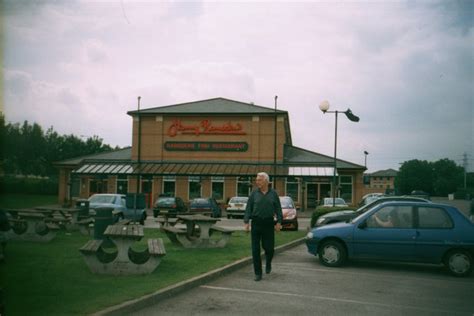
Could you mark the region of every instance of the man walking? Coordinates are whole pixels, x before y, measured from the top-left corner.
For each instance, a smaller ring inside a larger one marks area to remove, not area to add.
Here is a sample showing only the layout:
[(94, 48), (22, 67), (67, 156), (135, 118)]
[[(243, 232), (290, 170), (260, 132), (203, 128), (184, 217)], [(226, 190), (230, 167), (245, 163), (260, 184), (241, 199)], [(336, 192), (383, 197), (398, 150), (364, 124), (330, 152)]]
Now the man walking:
[[(249, 222), (251, 219), (251, 233), (252, 253), (255, 276), (255, 281), (260, 281), (262, 278), (262, 271), (261, 250), (260, 243), (265, 251), (266, 263), (266, 273), (269, 274), (272, 268), (271, 264), (274, 253), (274, 231), (280, 232), (282, 220), (282, 213), (280, 201), (277, 192), (273, 189), (269, 188), (269, 177), (267, 173), (261, 172), (257, 174), (256, 181), (257, 188), (250, 195), (248, 200), (244, 217), (244, 223), (245, 229), (248, 233), (250, 226)], [(276, 226), (274, 223), (274, 215), (276, 215), (277, 221)]]

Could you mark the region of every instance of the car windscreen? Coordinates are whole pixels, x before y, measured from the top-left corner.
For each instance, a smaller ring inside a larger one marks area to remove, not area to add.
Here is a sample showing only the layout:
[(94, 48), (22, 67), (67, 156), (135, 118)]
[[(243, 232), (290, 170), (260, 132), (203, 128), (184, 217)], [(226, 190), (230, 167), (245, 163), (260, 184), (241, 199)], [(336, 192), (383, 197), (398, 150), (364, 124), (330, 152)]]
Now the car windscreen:
[[(336, 198), (335, 201), (335, 205), (346, 205), (346, 203), (344, 199), (340, 198)], [(324, 204), (327, 205), (332, 205), (333, 203), (333, 198), (325, 198), (324, 200)]]
[(295, 208), (292, 200), (287, 198), (280, 198), (280, 203), (282, 208)]
[(156, 205), (161, 206), (159, 205), (163, 205), (163, 206), (175, 204), (175, 199), (173, 198), (161, 198), (157, 201)]
[(89, 202), (91, 203), (104, 204), (113, 204), (115, 199), (115, 196), (111, 195), (94, 195), (89, 198)]
[(247, 203), (248, 199), (247, 197), (235, 197), (230, 199), (229, 203)]
[(197, 208), (210, 207), (210, 202), (206, 199), (195, 199), (191, 201), (190, 206), (192, 208)]

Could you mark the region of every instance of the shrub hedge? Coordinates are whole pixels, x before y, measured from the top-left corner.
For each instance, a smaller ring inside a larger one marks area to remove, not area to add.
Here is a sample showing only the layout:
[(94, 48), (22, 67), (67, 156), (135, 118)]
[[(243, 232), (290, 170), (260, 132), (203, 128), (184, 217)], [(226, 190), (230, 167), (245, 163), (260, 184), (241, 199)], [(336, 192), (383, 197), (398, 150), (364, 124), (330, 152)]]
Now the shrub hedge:
[(49, 178), (18, 177), (14, 176), (4, 176), (0, 178), (0, 192), (5, 193), (18, 193), (29, 194), (52, 195), (58, 195), (58, 179), (53, 177)]

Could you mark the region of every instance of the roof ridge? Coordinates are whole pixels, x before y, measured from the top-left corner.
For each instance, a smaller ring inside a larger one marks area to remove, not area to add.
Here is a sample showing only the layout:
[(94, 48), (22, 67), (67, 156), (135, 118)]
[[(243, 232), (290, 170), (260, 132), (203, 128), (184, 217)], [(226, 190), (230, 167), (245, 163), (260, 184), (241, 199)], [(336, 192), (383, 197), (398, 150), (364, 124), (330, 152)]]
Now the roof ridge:
[[(144, 109), (140, 109), (140, 112), (145, 113), (150, 112), (156, 110), (163, 110), (169, 108), (176, 107), (193, 104), (194, 103), (202, 103), (212, 101), (222, 100), (237, 103), (244, 105), (262, 109), (267, 110), (273, 110), (273, 108), (255, 104), (256, 103), (250, 103), (231, 99), (222, 97), (215, 97), (217, 98), (213, 98), (201, 100), (185, 102), (181, 103), (168, 105), (153, 107)], [(138, 110), (132, 110), (127, 112), (128, 115), (138, 113)], [(277, 109), (276, 111), (280, 113), (289, 113), (286, 111)]]

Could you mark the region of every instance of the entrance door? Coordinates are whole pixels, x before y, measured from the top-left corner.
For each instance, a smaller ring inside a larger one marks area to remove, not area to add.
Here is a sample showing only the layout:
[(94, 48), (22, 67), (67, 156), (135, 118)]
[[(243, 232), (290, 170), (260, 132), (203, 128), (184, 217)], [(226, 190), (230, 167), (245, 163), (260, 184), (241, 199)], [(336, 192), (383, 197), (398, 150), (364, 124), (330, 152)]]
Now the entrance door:
[(322, 200), (326, 197), (331, 197), (331, 184), (329, 183), (321, 183), (320, 186), (320, 192), (318, 200)]
[(330, 197), (331, 191), (331, 184), (329, 183), (307, 183), (306, 186), (307, 193), (306, 198), (307, 204), (307, 208), (316, 208), (318, 205), (319, 201), (320, 201), (326, 197)]
[(152, 186), (153, 182), (152, 179), (142, 179), (141, 186), (141, 192), (145, 194), (146, 206), (148, 208), (150, 208), (152, 204), (153, 206), (152, 195)]
[(318, 184), (316, 183), (307, 183), (306, 185), (307, 197), (306, 195), (307, 204), (306, 202), (307, 208), (316, 208), (317, 204), (318, 196)]

